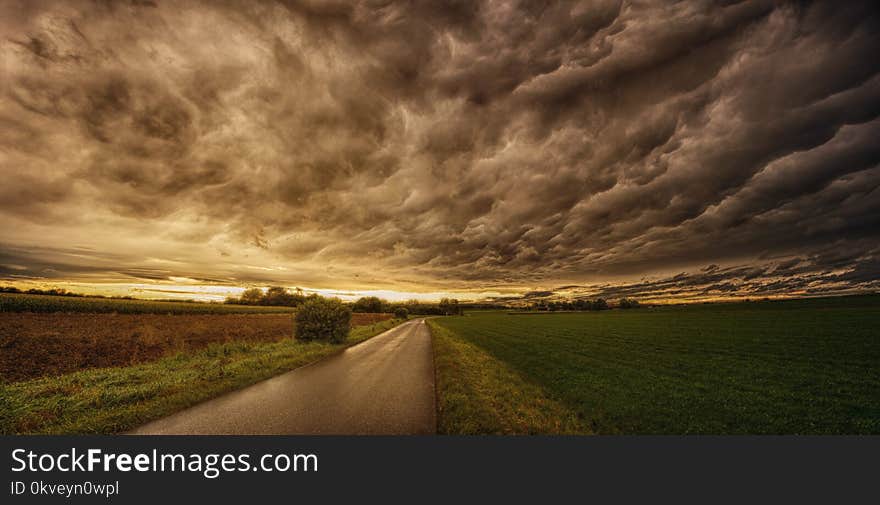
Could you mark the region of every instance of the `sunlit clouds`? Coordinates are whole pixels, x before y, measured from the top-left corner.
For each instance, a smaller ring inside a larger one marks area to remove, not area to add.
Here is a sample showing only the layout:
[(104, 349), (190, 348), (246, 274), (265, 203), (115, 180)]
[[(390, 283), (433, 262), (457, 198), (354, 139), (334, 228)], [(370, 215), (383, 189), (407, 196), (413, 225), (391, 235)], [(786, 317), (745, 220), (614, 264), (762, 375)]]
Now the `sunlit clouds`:
[(876, 290), (880, 285), (880, 57), (880, 11), (873, 2), (542, 2), (276, 2), (90, 2), (8, 1), (0, 9), (2, 76), (0, 80), (0, 275), (6, 283), (78, 285), (89, 290), (163, 298), (152, 289), (211, 300), (249, 285), (297, 286), (326, 293), (383, 292), (391, 299), (458, 293), (466, 299), (552, 292), (637, 296), (654, 299), (805, 295)]

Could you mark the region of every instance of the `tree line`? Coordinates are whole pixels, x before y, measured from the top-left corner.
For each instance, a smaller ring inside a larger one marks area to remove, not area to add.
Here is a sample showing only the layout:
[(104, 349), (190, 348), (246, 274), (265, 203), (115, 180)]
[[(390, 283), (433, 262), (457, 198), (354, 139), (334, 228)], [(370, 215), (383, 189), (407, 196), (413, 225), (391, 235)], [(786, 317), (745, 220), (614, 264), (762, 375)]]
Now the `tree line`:
[(352, 303), (352, 308), (353, 312), (377, 313), (393, 313), (400, 309), (404, 309), (408, 314), (415, 315), (461, 315), (464, 306), (457, 299), (445, 298), (441, 299), (438, 303), (433, 303), (421, 302), (417, 300), (411, 300), (403, 302), (392, 302), (376, 297), (363, 297)]
[[(392, 302), (373, 296), (368, 296), (349, 303), (341, 302), (353, 312), (364, 313), (393, 313), (397, 317), (405, 317), (409, 315), (461, 315), (464, 309), (475, 310), (505, 310), (511, 307), (503, 304), (481, 302), (461, 303), (458, 299), (444, 298), (435, 303), (412, 300), (401, 302)], [(306, 295), (301, 288), (288, 289), (280, 286), (271, 286), (264, 290), (260, 288), (251, 288), (244, 290), (239, 297), (231, 296), (225, 299), (225, 304), (299, 307), (308, 301), (324, 298), (317, 294)], [(594, 311), (607, 310), (613, 307), (604, 298), (598, 298), (593, 300), (585, 299), (535, 302), (521, 308), (532, 311)], [(40, 289), (34, 288), (23, 290), (10, 286), (0, 286), (0, 293), (19, 293), (58, 296), (134, 299), (130, 296), (118, 296), (86, 295), (57, 288), (49, 289)], [(637, 300), (625, 297), (618, 300), (614, 306), (621, 309), (633, 309), (641, 306)], [(194, 302), (195, 300), (168, 300)]]
[[(457, 299), (449, 298), (443, 298), (437, 303), (430, 303), (413, 300), (402, 302), (392, 302), (373, 296), (367, 296), (347, 304), (352, 312), (363, 313), (394, 313), (398, 318), (401, 314), (412, 315), (458, 315), (462, 313), (463, 306)], [(278, 286), (272, 286), (264, 290), (257, 288), (248, 288), (237, 297), (231, 296), (224, 301), (228, 304), (299, 307), (309, 300), (323, 298), (316, 294), (307, 295), (299, 288), (291, 290)]]
[[(437, 302), (424, 302), (416, 300), (401, 302), (391, 302), (375, 296), (366, 296), (346, 304), (354, 313), (393, 313), (400, 318), (400, 314), (417, 315), (460, 315), (465, 308), (472, 310), (503, 310), (511, 308), (506, 305), (491, 303), (463, 303), (453, 298), (444, 298)], [(228, 297), (225, 303), (250, 305), (288, 306), (297, 307), (311, 299), (320, 298), (317, 294), (306, 295), (299, 287), (291, 290), (277, 285), (266, 289), (254, 288), (247, 289), (238, 297)], [(616, 307), (622, 309), (633, 309), (641, 306), (637, 300), (625, 297), (620, 299), (613, 305), (603, 298), (550, 301), (542, 300), (523, 307), (527, 310), (540, 311), (597, 311), (606, 310)]]
[(239, 297), (230, 296), (226, 298), (225, 303), (229, 304), (244, 305), (285, 306), (296, 307), (303, 304), (311, 297), (320, 297), (316, 294), (306, 296), (301, 289), (290, 290), (286, 288), (278, 286), (273, 286), (268, 288), (265, 292), (259, 288), (250, 288), (243, 291)]
[[(536, 302), (526, 307), (528, 310), (541, 311), (598, 311), (611, 309), (613, 307), (603, 298), (599, 298), (592, 300), (585, 299), (554, 301), (544, 301)], [(622, 298), (617, 302), (616, 307), (622, 309), (632, 309), (641, 307), (640, 303), (636, 300), (628, 298)]]

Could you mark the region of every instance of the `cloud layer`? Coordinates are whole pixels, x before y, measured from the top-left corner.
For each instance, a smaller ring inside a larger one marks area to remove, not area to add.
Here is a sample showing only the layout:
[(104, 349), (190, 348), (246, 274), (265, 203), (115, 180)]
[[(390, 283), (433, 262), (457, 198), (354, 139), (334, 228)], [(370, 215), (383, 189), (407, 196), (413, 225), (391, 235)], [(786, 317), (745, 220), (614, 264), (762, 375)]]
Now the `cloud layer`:
[(0, 277), (103, 280), (187, 277), (215, 283), (280, 282), (337, 288), (486, 289), (565, 285), (642, 285), (641, 279), (669, 279), (682, 270), (724, 289), (754, 291), (877, 288), (880, 243), (880, 10), (871, 2), (658, 2), (286, 1), (264, 2), (55, 2), (5, 2), (0, 15), (4, 69), (0, 94), (0, 223)]

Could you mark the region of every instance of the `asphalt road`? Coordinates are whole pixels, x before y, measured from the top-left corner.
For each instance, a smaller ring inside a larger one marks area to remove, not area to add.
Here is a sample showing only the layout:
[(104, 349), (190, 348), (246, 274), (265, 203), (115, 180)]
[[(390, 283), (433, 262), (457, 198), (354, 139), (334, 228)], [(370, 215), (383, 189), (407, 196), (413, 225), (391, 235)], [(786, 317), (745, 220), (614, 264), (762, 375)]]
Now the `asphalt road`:
[(436, 431), (433, 358), (430, 333), (423, 319), (410, 321), (328, 358), (192, 407), (134, 430), (131, 434), (432, 434)]

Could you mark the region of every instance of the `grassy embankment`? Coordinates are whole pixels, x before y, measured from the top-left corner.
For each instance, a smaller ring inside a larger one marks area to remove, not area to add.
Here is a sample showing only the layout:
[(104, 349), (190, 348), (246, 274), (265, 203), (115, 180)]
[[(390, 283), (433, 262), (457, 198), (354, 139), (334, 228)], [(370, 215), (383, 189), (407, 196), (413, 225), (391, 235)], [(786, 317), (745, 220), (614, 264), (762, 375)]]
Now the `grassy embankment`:
[[(646, 308), (629, 311), (527, 315), (485, 312), (434, 320), (441, 433), (549, 432), (572, 431), (601, 433), (720, 434), (880, 434), (880, 296), (848, 298)], [(532, 407), (537, 414), (550, 402), (563, 427), (523, 410)]]
[(552, 399), (538, 386), (526, 379), (514, 369), (475, 345), (455, 335), (434, 319), (428, 319), (433, 338), (439, 418), (438, 431), (442, 434), (571, 434), (588, 432), (572, 410)]
[(400, 320), (391, 319), (368, 325), (355, 327), (344, 344), (297, 342), (290, 338), (272, 342), (234, 341), (211, 344), (204, 348), (182, 352), (153, 361), (124, 367), (89, 369), (57, 376), (0, 384), (0, 434), (45, 433), (52, 434), (111, 433), (123, 431), (205, 400), (315, 361), (382, 332), (398, 324)]

